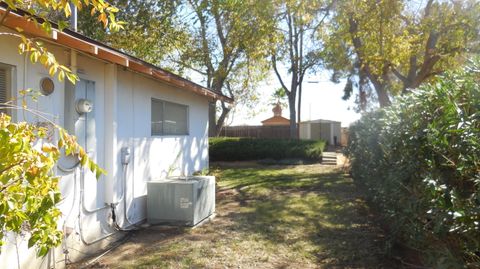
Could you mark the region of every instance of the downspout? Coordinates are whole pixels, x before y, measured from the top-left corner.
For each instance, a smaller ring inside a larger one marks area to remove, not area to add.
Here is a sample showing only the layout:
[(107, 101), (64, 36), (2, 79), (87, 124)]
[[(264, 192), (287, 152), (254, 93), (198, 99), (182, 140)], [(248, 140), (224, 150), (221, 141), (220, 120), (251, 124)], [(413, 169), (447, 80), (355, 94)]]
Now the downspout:
[[(137, 227), (138, 223), (142, 222), (145, 218), (135, 221), (130, 220), (128, 216), (127, 189), (128, 167), (132, 160), (131, 153), (129, 146), (133, 148), (134, 142), (129, 142), (130, 145), (126, 147), (121, 148), (121, 154), (122, 174), (122, 193), (121, 197), (116, 204), (112, 204), (112, 209), (115, 210), (115, 205), (118, 205), (123, 199), (123, 204), (124, 222), (126, 222), (128, 226), (126, 227), (130, 227), (132, 226)], [(131, 97), (132, 105), (131, 104), (132, 110), (132, 114), (135, 115), (135, 109), (134, 111), (135, 106), (134, 101), (134, 85), (136, 85), (135, 80), (136, 75), (132, 73), (132, 87), (131, 91), (132, 95)], [(132, 196), (131, 203), (134, 204), (135, 192), (135, 182), (132, 178), (132, 187), (131, 192)], [(127, 229), (119, 227), (118, 228), (124, 231), (136, 230), (139, 228), (133, 228)], [(134, 165), (130, 165), (131, 169), (134, 169)], [(131, 172), (134, 174), (134, 171)]]
[[(117, 113), (118, 95), (117, 66), (114, 64), (107, 64), (105, 67), (105, 95), (109, 97), (105, 99), (105, 121), (111, 124), (105, 124), (105, 167), (108, 173), (105, 177), (105, 195), (106, 203), (110, 206), (115, 229), (122, 231), (127, 231), (131, 229), (125, 229), (119, 226), (117, 222), (116, 206), (121, 203), (126, 204), (126, 191), (125, 176), (126, 166), (130, 161), (130, 152), (127, 147), (121, 149), (121, 167), (118, 163), (117, 138)], [(121, 180), (120, 184), (121, 192), (119, 196), (117, 192), (118, 190), (117, 179)], [(124, 206), (124, 217), (126, 220), (126, 206)]]

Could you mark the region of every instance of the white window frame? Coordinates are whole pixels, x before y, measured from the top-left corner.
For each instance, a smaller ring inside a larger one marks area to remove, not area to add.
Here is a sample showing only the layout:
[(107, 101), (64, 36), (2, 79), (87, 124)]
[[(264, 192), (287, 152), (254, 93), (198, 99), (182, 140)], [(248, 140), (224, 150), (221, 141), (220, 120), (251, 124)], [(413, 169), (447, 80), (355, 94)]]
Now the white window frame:
[[(155, 137), (174, 136), (188, 136), (190, 133), (190, 122), (189, 120), (190, 116), (190, 112), (189, 114), (190, 109), (188, 105), (172, 102), (157, 98), (151, 98), (150, 107), (150, 123), (151, 129), (150, 131), (151, 137)], [(153, 108), (153, 102), (161, 102), (162, 104), (162, 125), (165, 123), (164, 117), (165, 115), (165, 105), (166, 103), (174, 105), (179, 106), (185, 107), (186, 111), (186, 132), (181, 134), (177, 134), (167, 133), (164, 132), (164, 127), (162, 126), (162, 133), (158, 134), (159, 133), (153, 133), (152, 123), (153, 117), (152, 118)]]

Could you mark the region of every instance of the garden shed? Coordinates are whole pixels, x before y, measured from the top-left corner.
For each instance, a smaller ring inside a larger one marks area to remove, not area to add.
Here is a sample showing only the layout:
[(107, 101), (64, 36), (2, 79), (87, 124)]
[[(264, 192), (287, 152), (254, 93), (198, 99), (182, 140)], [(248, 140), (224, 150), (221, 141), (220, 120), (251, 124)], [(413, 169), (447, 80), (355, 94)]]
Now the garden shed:
[(326, 141), (330, 145), (340, 145), (341, 135), (341, 122), (321, 119), (316, 120), (306, 121), (299, 123), (300, 139), (322, 139)]

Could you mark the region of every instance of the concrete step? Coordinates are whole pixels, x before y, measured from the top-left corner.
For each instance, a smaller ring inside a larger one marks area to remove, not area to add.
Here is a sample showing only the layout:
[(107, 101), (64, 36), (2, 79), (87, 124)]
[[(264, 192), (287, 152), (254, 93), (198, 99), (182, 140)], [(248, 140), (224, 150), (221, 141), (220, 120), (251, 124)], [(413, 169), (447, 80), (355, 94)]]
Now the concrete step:
[(337, 165), (337, 156), (336, 152), (323, 152), (322, 157), (322, 164), (327, 165)]

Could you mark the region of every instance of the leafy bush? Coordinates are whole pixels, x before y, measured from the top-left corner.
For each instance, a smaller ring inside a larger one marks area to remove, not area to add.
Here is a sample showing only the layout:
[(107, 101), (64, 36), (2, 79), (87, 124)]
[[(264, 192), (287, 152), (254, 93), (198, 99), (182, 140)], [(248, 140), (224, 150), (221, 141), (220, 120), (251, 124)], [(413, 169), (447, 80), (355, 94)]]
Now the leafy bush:
[(237, 138), (209, 138), (209, 153), (211, 161), (239, 161), (250, 160), (273, 159), (277, 160), (284, 159), (301, 159), (313, 161), (317, 161), (321, 160), (322, 153), (325, 145), (325, 141), (315, 140), (295, 140), (273, 139), (238, 138)]
[(365, 115), (350, 129), (350, 141), (346, 154), (351, 158), (352, 174), (355, 180), (366, 187), (374, 204), (386, 218), (391, 230), (393, 239), (403, 242), (407, 246), (420, 252), (424, 263), (435, 268), (480, 268), (480, 71), (479, 64), (473, 64), (463, 70), (444, 75), (434, 84), (424, 86), (408, 95), (398, 99), (391, 107)]
[(62, 199), (58, 184), (59, 178), (53, 173), (53, 169), (59, 158), (61, 149), (68, 155), (77, 155), (81, 165), (87, 167), (99, 177), (105, 171), (92, 161), (76, 141), (74, 137), (58, 126), (53, 126), (60, 136), (57, 145), (49, 143), (48, 132), (46, 128), (25, 122), (15, 123), (11, 122), (11, 118), (5, 114), (0, 113), (0, 247), (5, 242), (5, 238), (8, 231), (20, 234), (26, 232), (30, 235), (28, 247), (36, 246), (40, 257), (46, 255), (49, 249), (60, 244), (62, 237), (62, 232), (58, 230), (57, 222), (61, 215), (60, 210), (55, 206)]
[[(67, 155), (74, 155), (79, 158), (81, 165), (89, 169), (99, 177), (105, 171), (92, 161), (81, 146), (76, 142), (76, 138), (68, 134), (65, 130), (51, 122), (53, 129), (59, 133), (56, 145), (50, 144), (47, 135), (48, 129), (33, 123), (21, 122), (11, 122), (11, 117), (2, 113), (4, 109), (12, 109), (24, 112), (32, 113), (41, 118), (48, 121), (41, 112), (27, 107), (25, 97), (31, 94), (30, 98), (35, 101), (38, 96), (32, 89), (18, 89), (22, 100), (10, 100), (4, 103), (0, 101), (0, 247), (4, 245), (8, 233), (12, 232), (29, 235), (28, 247), (36, 246), (38, 256), (45, 256), (51, 247), (57, 246), (61, 243), (62, 233), (57, 228), (61, 212), (56, 206), (61, 199), (61, 193), (58, 185), (59, 177), (55, 176), (53, 169), (59, 158), (61, 149)], [(19, 8), (29, 7), (28, 13), (23, 15), (24, 19), (33, 20), (38, 28), (46, 34), (51, 34), (53, 26), (48, 19), (48, 14), (55, 12), (63, 13), (68, 18), (71, 14), (70, 3), (80, 10), (84, 8), (91, 11), (91, 16), (96, 16), (99, 22), (103, 23), (104, 27), (112, 31), (123, 29), (123, 22), (115, 21), (115, 14), (119, 10), (104, 1), (75, 1), (37, 0), (29, 1), (19, 0), (17, 1), (0, 1), (8, 6), (0, 18), (0, 35), (8, 35), (19, 39), (18, 51), (30, 59), (30, 63), (41, 63), (52, 77), (56, 75), (60, 83), (66, 78), (73, 84), (78, 80), (78, 76), (67, 67), (59, 63), (51, 52), (39, 41), (32, 37), (22, 34), (23, 30), (17, 27), (5, 33), (4, 23), (10, 11), (15, 11)], [(65, 20), (60, 19), (56, 22), (60, 31), (68, 24)], [(21, 101), (21, 105), (17, 106), (17, 101)]]

